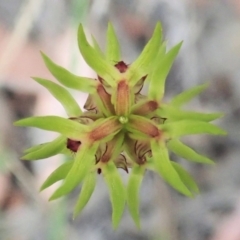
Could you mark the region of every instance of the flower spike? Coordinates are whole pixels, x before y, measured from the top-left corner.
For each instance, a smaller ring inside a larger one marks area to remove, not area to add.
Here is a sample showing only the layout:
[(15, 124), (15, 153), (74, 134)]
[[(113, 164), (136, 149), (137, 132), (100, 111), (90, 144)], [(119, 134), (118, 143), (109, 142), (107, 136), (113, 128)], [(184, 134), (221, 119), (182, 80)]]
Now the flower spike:
[[(191, 88), (177, 95), (168, 103), (163, 101), (167, 76), (181, 47), (181, 42), (166, 52), (166, 42), (162, 42), (162, 31), (161, 24), (157, 22), (153, 35), (138, 58), (131, 64), (126, 64), (121, 58), (120, 45), (113, 27), (111, 23), (108, 24), (106, 52), (104, 54), (93, 36), (91, 46), (88, 42), (82, 25), (78, 28), (78, 43), (81, 54), (87, 63), (96, 73), (96, 79), (76, 76), (55, 63), (44, 54), (42, 54), (44, 62), (51, 73), (64, 87), (43, 78), (34, 78), (34, 80), (43, 86), (62, 104), (68, 115), (68, 119), (56, 116), (32, 117), (15, 122), (16, 126), (40, 128), (44, 130), (56, 132), (60, 134), (55, 140), (29, 148), (25, 151), (24, 160), (36, 160), (46, 158), (58, 154), (64, 154), (73, 158), (65, 162), (54, 171), (50, 175), (42, 185), (41, 191), (62, 180), (62, 185), (51, 195), (50, 200), (56, 199), (68, 194), (79, 185), (83, 185), (74, 209), (73, 218), (77, 217), (85, 207), (92, 195), (97, 184), (97, 174), (102, 176), (108, 188), (112, 207), (112, 223), (114, 230), (118, 227), (124, 211), (126, 203), (136, 226), (140, 229), (140, 203), (139, 194), (144, 176), (146, 171), (154, 171), (170, 186), (185, 196), (192, 197), (198, 194), (199, 190), (194, 179), (179, 163), (170, 160), (169, 151), (193, 163), (213, 164), (212, 160), (202, 155), (182, 142), (179, 138), (186, 135), (201, 134), (226, 135), (225, 131), (211, 122), (224, 116), (222, 113), (202, 113), (182, 109), (183, 105), (202, 92), (208, 86), (205, 84)], [(65, 87), (82, 91), (89, 94), (82, 111), (77, 103)], [(124, 170), (129, 176), (128, 182), (125, 187), (118, 169)], [(146, 82), (147, 95), (144, 95), (141, 90)]]

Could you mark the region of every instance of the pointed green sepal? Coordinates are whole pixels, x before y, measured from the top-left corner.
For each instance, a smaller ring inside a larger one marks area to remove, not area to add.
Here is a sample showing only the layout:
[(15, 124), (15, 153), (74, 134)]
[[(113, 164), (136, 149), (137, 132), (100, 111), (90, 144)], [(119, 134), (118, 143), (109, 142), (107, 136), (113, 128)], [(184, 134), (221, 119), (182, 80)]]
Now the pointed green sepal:
[(171, 163), (175, 170), (178, 174), (182, 181), (186, 186), (189, 190), (189, 191), (193, 193), (193, 195), (199, 193), (199, 189), (195, 181), (191, 175), (179, 164), (175, 162), (172, 161)]
[(187, 103), (191, 100), (198, 95), (208, 87), (210, 85), (207, 83), (201, 85), (193, 87), (177, 95), (171, 100), (170, 104), (175, 107), (178, 108)]
[(174, 153), (179, 156), (187, 160), (194, 162), (208, 164), (214, 164), (214, 162), (210, 159), (204, 156), (199, 154), (196, 152), (191, 148), (180, 141), (181, 140), (176, 139), (172, 139), (167, 142), (167, 144), (168, 148)]
[(64, 163), (51, 173), (47, 179), (45, 180), (40, 189), (40, 191), (42, 191), (52, 185), (58, 181), (59, 181), (65, 178), (73, 165), (74, 161), (72, 160)]
[(225, 131), (218, 127), (210, 123), (201, 121), (183, 120), (182, 120), (174, 122), (166, 123), (160, 126), (160, 127), (163, 131), (167, 133), (169, 138), (175, 138), (180, 137), (185, 135), (202, 134), (221, 135), (226, 135), (226, 131)]
[(129, 79), (130, 86), (134, 86), (140, 79), (148, 74), (152, 68), (152, 65), (158, 53), (159, 47), (162, 37), (162, 31), (161, 24), (158, 22), (156, 26), (153, 34), (152, 37), (144, 48), (142, 52), (138, 58), (131, 64), (127, 72), (127, 79)]
[(76, 75), (73, 74), (67, 70), (60, 66), (56, 64), (47, 56), (43, 53), (41, 53), (44, 61), (48, 69), (57, 80), (66, 87), (82, 91), (88, 93), (95, 93), (96, 89), (96, 86), (97, 82), (93, 79), (85, 77), (80, 77)]
[(165, 40), (160, 46), (157, 54), (156, 57), (152, 63), (151, 70), (147, 76), (146, 80), (145, 81), (149, 83), (150, 82), (152, 78), (152, 74), (154, 73), (154, 69), (158, 66), (159, 61), (165, 57), (166, 53), (167, 42)]
[(63, 183), (52, 195), (49, 200), (54, 200), (68, 194), (70, 192), (79, 184), (83, 181), (83, 180), (89, 173), (89, 172), (94, 165), (95, 163), (95, 154), (98, 147), (98, 144), (91, 145), (93, 146), (83, 145), (81, 146), (79, 151), (76, 154), (76, 156), (74, 160), (74, 163), (71, 169), (68, 173)]
[(165, 91), (165, 82), (168, 74), (179, 51), (181, 47), (182, 43), (181, 41), (180, 43), (175, 46), (168, 52), (163, 56), (163, 54), (158, 55), (158, 57), (156, 61), (155, 67), (151, 75), (151, 79), (150, 81), (148, 95), (151, 100), (158, 100), (162, 99)]
[(156, 140), (152, 140), (151, 143), (153, 158), (155, 167), (155, 171), (158, 172), (161, 177), (176, 190), (185, 195), (190, 197), (193, 195), (192, 194), (188, 189), (181, 179), (177, 172), (171, 163), (169, 157), (167, 148), (161, 144), (159, 144)]
[(104, 59), (99, 52), (94, 49), (88, 42), (85, 35), (82, 25), (80, 24), (78, 31), (78, 42), (79, 48), (84, 58), (88, 65), (96, 71), (98, 75), (104, 79), (109, 85), (114, 86), (115, 86), (115, 81), (119, 79), (121, 75), (120, 74), (117, 69)]
[(34, 148), (38, 150), (28, 152), (28, 153), (24, 155), (21, 159), (26, 160), (37, 160), (46, 158), (59, 154), (65, 146), (66, 142), (66, 137), (62, 136), (61, 136), (50, 142), (39, 145), (42, 147)]
[(98, 54), (100, 56), (103, 58), (105, 58), (105, 56), (98, 43), (93, 35), (91, 35), (92, 40), (93, 44), (93, 47), (94, 49)]
[(48, 142), (44, 143), (36, 145), (24, 150), (23, 152), (26, 154), (40, 150), (41, 148), (50, 143), (51, 142)]
[(189, 120), (193, 120), (210, 122), (219, 118), (223, 117), (225, 115), (222, 113), (202, 113), (191, 111), (179, 110), (181, 109), (173, 107), (170, 105), (164, 105), (164, 104), (156, 111), (159, 117), (164, 118), (166, 118), (171, 121), (180, 120), (185, 120), (183, 119)]
[(126, 199), (126, 192), (122, 180), (116, 167), (113, 162), (108, 162), (107, 164), (103, 165), (102, 169), (103, 171), (103, 176), (109, 190), (110, 198), (112, 206), (112, 225), (115, 230), (118, 226), (120, 221), (124, 210)]
[(36, 81), (43, 86), (48, 89), (55, 98), (61, 103), (69, 117), (77, 117), (81, 115), (82, 113), (82, 112), (78, 104), (72, 96), (66, 89), (59, 85), (55, 83), (45, 79), (37, 78), (32, 78)]
[(74, 220), (77, 216), (82, 210), (85, 207), (89, 200), (95, 188), (96, 184), (96, 172), (91, 172), (84, 178), (80, 194), (78, 199), (74, 210), (73, 218)]
[(145, 171), (145, 168), (139, 165), (137, 165), (133, 167), (131, 172), (129, 178), (127, 186), (127, 202), (129, 209), (131, 215), (137, 227), (140, 228), (140, 223), (139, 204), (140, 206), (139, 199), (139, 194), (140, 188)]
[(107, 60), (114, 65), (121, 60), (121, 55), (120, 46), (115, 32), (113, 27), (111, 23), (108, 23), (107, 39), (107, 43), (106, 56)]
[(18, 121), (14, 123), (15, 126), (34, 127), (46, 130), (60, 133), (69, 138), (76, 140), (80, 140), (87, 131), (89, 131), (89, 127), (87, 126), (72, 120), (67, 119), (55, 116), (47, 116), (45, 117), (32, 117), (23, 119)]

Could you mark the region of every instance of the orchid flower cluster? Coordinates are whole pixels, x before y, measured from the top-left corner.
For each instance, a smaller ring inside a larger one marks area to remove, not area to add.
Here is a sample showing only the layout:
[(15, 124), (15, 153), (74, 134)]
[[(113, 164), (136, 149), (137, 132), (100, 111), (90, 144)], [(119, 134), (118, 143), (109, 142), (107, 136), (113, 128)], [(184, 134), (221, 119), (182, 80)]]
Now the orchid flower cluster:
[[(107, 45), (105, 54), (92, 36), (92, 45), (88, 41), (81, 24), (78, 30), (78, 43), (80, 51), (87, 64), (96, 72), (96, 79), (77, 76), (55, 63), (42, 52), (42, 56), (47, 68), (61, 85), (42, 78), (32, 78), (46, 88), (63, 106), (69, 118), (64, 118), (56, 116), (46, 116), (32, 117), (16, 121), (15, 126), (34, 127), (59, 133), (58, 137), (53, 141), (34, 146), (26, 150), (22, 160), (34, 160), (43, 159), (58, 154), (64, 154), (70, 156), (72, 160), (67, 160), (53, 172), (42, 185), (41, 190), (45, 189), (58, 181), (63, 180), (62, 184), (51, 196), (50, 201), (66, 195), (81, 184), (81, 191), (74, 210), (74, 218), (78, 215), (88, 202), (95, 188), (98, 174), (101, 174), (108, 188), (112, 207), (112, 218), (113, 228), (117, 227), (120, 221), (126, 204), (127, 204), (131, 215), (137, 226), (140, 227), (139, 204), (139, 193), (142, 180), (147, 170), (155, 171), (168, 184), (182, 194), (190, 197), (198, 193), (198, 188), (192, 176), (179, 164), (169, 159), (169, 151), (187, 160), (199, 163), (213, 164), (212, 160), (199, 154), (178, 139), (185, 135), (202, 134), (225, 135), (225, 131), (210, 122), (223, 116), (222, 113), (202, 113), (184, 110), (182, 106), (204, 90), (208, 84), (199, 85), (177, 95), (168, 103), (163, 102), (166, 78), (179, 51), (182, 43), (178, 44), (169, 50), (166, 49), (166, 44), (162, 39), (162, 29), (160, 23), (157, 23), (153, 34), (138, 58), (131, 64), (127, 64), (122, 60), (119, 43), (112, 25), (109, 22), (107, 34)], [(65, 87), (81, 91), (89, 94), (83, 111)], [(126, 187), (119, 173), (118, 168), (125, 170), (129, 175)], [(146, 84), (146, 95), (141, 92), (144, 84)]]

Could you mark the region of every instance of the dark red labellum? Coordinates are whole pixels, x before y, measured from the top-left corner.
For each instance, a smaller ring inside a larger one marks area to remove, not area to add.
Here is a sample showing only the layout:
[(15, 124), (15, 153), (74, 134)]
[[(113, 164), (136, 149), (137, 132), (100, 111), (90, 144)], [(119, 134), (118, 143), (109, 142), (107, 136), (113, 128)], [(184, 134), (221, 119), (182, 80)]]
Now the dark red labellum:
[(122, 61), (121, 61), (119, 62), (118, 63), (114, 65), (119, 71), (121, 73), (127, 72), (126, 71), (128, 67), (129, 66)]
[(80, 141), (76, 141), (71, 139), (67, 139), (67, 148), (71, 150), (73, 152), (77, 152), (81, 144), (81, 142)]

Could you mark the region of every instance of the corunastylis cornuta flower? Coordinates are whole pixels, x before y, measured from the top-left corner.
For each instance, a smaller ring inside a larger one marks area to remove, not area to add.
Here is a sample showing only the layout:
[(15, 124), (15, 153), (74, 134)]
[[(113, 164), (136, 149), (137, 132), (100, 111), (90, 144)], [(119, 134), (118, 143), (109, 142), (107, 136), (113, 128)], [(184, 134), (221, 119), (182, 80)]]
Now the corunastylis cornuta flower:
[[(180, 164), (169, 159), (169, 151), (187, 160), (199, 163), (213, 164), (212, 160), (196, 152), (180, 140), (183, 135), (202, 134), (225, 135), (225, 131), (211, 123), (215, 119), (222, 117), (223, 113), (202, 113), (184, 110), (182, 106), (204, 90), (208, 84), (199, 85), (177, 95), (168, 103), (164, 102), (165, 80), (180, 49), (182, 43), (178, 44), (169, 50), (166, 50), (166, 44), (162, 39), (162, 31), (160, 23), (157, 23), (153, 35), (138, 58), (131, 65), (122, 61), (119, 43), (112, 25), (108, 24), (106, 52), (101, 50), (93, 37), (91, 45), (86, 38), (82, 25), (78, 28), (78, 43), (80, 51), (86, 62), (96, 73), (95, 79), (75, 75), (55, 63), (42, 53), (43, 60), (51, 73), (61, 85), (42, 78), (32, 78), (37, 82), (49, 90), (52, 95), (63, 105), (68, 117), (48, 116), (31, 117), (17, 121), (14, 125), (21, 126), (35, 127), (45, 130), (57, 132), (59, 136), (51, 142), (44, 143), (27, 149), (22, 159), (27, 160), (34, 160), (43, 159), (58, 154), (69, 155), (72, 160), (67, 160), (52, 173), (42, 185), (41, 190), (45, 189), (59, 180), (63, 180), (62, 185), (51, 195), (50, 200), (59, 198), (69, 193), (81, 183), (81, 191), (74, 210), (74, 217), (76, 217), (88, 202), (94, 190), (97, 179), (97, 174), (101, 174), (109, 190), (112, 207), (112, 222), (115, 229), (118, 225), (127, 202), (130, 213), (137, 226), (140, 227), (139, 206), (139, 191), (143, 177), (148, 170), (156, 172), (168, 184), (182, 194), (191, 197), (198, 192), (198, 187), (189, 173)], [(83, 111), (65, 87), (81, 91), (89, 94)], [(118, 168), (125, 170), (129, 175), (128, 182), (125, 186), (119, 173)], [(146, 87), (146, 94), (141, 93), (144, 83)]]

